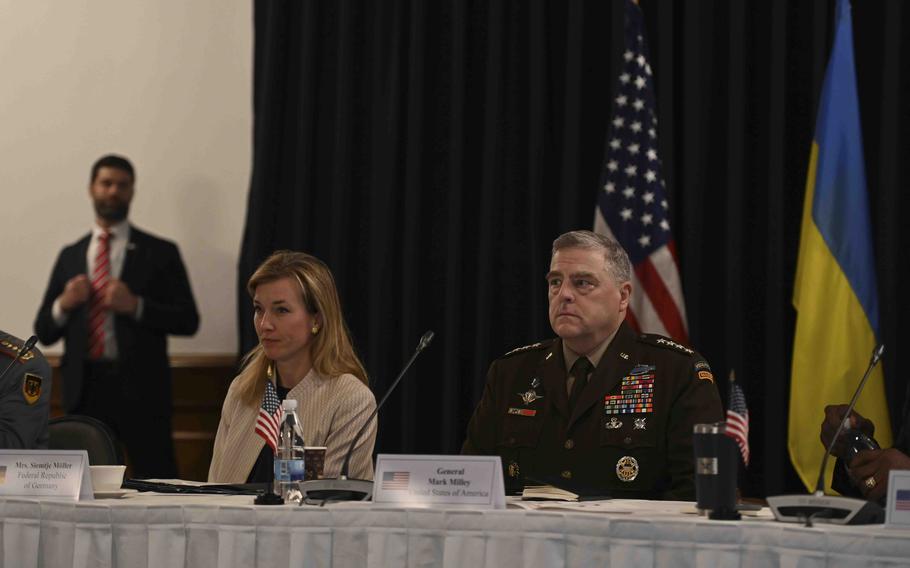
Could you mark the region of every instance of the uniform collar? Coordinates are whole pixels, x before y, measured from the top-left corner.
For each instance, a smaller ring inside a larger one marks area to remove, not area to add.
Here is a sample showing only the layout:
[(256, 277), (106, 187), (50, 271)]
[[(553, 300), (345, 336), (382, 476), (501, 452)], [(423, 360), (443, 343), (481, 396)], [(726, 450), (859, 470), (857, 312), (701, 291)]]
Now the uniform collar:
[(579, 354), (568, 348), (564, 342), (562, 344), (563, 355), (565, 362), (565, 370), (568, 373), (577, 360), (584, 355), (591, 363), (594, 369), (597, 367), (605, 352), (619, 331), (619, 326), (615, 331), (600, 344), (587, 354)]

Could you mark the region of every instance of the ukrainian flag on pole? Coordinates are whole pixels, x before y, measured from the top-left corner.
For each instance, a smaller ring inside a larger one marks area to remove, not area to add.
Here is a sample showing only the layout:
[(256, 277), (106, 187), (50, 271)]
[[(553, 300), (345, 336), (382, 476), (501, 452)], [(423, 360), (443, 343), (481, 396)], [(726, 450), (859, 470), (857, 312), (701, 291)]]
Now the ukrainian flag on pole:
[[(794, 467), (809, 490), (814, 489), (824, 450), (818, 438), (826, 404), (847, 404), (870, 360), (879, 330), (877, 287), (867, 198), (853, 49), (851, 12), (848, 0), (837, 0), (835, 38), (822, 90), (808, 172), (793, 300), (797, 315), (792, 367), (788, 446)], [(885, 398), (882, 365), (873, 372), (857, 405), (857, 411), (875, 423), (877, 439), (884, 448), (891, 446), (891, 427)], [(833, 464), (831, 460), (826, 478), (829, 484)]]

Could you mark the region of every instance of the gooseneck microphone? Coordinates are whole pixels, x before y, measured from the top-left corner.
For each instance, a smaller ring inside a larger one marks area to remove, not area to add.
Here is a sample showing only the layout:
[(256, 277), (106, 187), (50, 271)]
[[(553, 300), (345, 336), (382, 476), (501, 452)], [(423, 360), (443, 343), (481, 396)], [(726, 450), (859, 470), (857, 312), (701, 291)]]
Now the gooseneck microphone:
[(824, 496), (825, 492), (825, 471), (827, 462), (832, 450), (844, 428), (844, 427), (855, 407), (859, 397), (872, 371), (879, 361), (882, 355), (885, 346), (881, 344), (874, 349), (867, 369), (854, 393), (852, 398), (845, 412), (844, 419), (840, 421), (839, 425), (827, 447), (821, 465), (815, 491), (815, 496)]
[(352, 440), (346, 453), (338, 479), (324, 479), (301, 482), (301, 491), (306, 501), (315, 502), (363, 500), (369, 499), (372, 495), (373, 481), (348, 478), (350, 461), (357, 443), (373, 420), (380, 409), (397, 386), (417, 357), (431, 342), (434, 336), (433, 331), (427, 331), (421, 338), (415, 351)]
[(27, 339), (23, 346), (19, 350), (15, 357), (13, 358), (0, 375), (0, 385), (2, 385), (3, 381), (7, 374), (14, 365), (18, 361), (27, 355), (34, 347), (38, 340), (38, 338), (33, 335)]
[(406, 373), (417, 357), (431, 342), (434, 336), (434, 331), (427, 331), (421, 338), (415, 351), (405, 365), (402, 370), (376, 406), (371, 414), (351, 441), (340, 471), (339, 479), (347, 479), (350, 460), (357, 443), (380, 409)]
[(848, 406), (843, 420), (841, 420), (835, 433), (825, 450), (814, 495), (792, 495), (772, 496), (767, 498), (768, 504), (777, 520), (788, 522), (801, 522), (810, 527), (813, 521), (837, 524), (865, 524), (880, 523), (884, 521), (884, 511), (877, 503), (861, 499), (838, 496), (829, 496), (824, 493), (824, 478), (828, 457), (844, 428), (873, 369), (880, 361), (884, 348), (884, 344), (879, 344), (873, 351), (869, 364)]

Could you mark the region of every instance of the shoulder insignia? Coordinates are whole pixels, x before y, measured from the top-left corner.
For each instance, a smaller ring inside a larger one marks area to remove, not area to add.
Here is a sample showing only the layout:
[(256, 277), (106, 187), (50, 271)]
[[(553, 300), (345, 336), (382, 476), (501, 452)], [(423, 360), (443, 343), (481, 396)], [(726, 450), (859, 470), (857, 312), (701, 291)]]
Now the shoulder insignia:
[(41, 376), (31, 373), (25, 373), (22, 388), (22, 392), (25, 399), (28, 404), (31, 405), (35, 404), (39, 399), (41, 395), (42, 385), (43, 380)]
[(539, 342), (532, 344), (516, 348), (506, 353), (501, 357), (508, 357), (516, 354), (530, 351), (546, 349), (549, 348), (553, 341), (552, 339), (547, 341)]
[(7, 339), (2, 339), (0, 342), (0, 354), (2, 354), (10, 357), (14, 357), (18, 352), (18, 346), (15, 345)]
[(668, 349), (683, 354), (690, 355), (694, 355), (694, 350), (663, 336), (654, 334), (642, 334), (639, 339), (646, 343)]
[[(8, 339), (2, 339), (0, 342), (0, 353), (12, 358), (17, 356), (23, 345), (21, 342), (14, 343)], [(34, 350), (32, 350), (23, 357), (18, 360), (22, 363), (29, 361), (35, 357)]]

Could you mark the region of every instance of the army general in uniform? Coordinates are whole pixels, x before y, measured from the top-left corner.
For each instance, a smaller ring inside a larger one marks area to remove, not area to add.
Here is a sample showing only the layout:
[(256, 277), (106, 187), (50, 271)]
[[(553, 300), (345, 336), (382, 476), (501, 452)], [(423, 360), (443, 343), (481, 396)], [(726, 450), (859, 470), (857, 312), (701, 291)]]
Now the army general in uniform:
[(632, 291), (631, 264), (625, 251), (614, 239), (586, 231), (571, 231), (554, 240), (548, 283), (549, 321), (558, 338), (519, 348), (494, 361), (489, 370), (486, 388), (469, 424), (462, 454), (500, 454), (508, 491), (545, 482), (590, 494), (626, 498), (694, 500), (695, 496), (692, 438), (693, 424), (722, 421), (722, 406), (708, 362), (693, 350), (660, 335), (639, 335), (624, 321)]
[(46, 449), (48, 444), (48, 425), (51, 390), (51, 369), (45, 357), (35, 348), (19, 357), (23, 344), (21, 340), (0, 330), (0, 373), (12, 365), (0, 381), (0, 449)]

